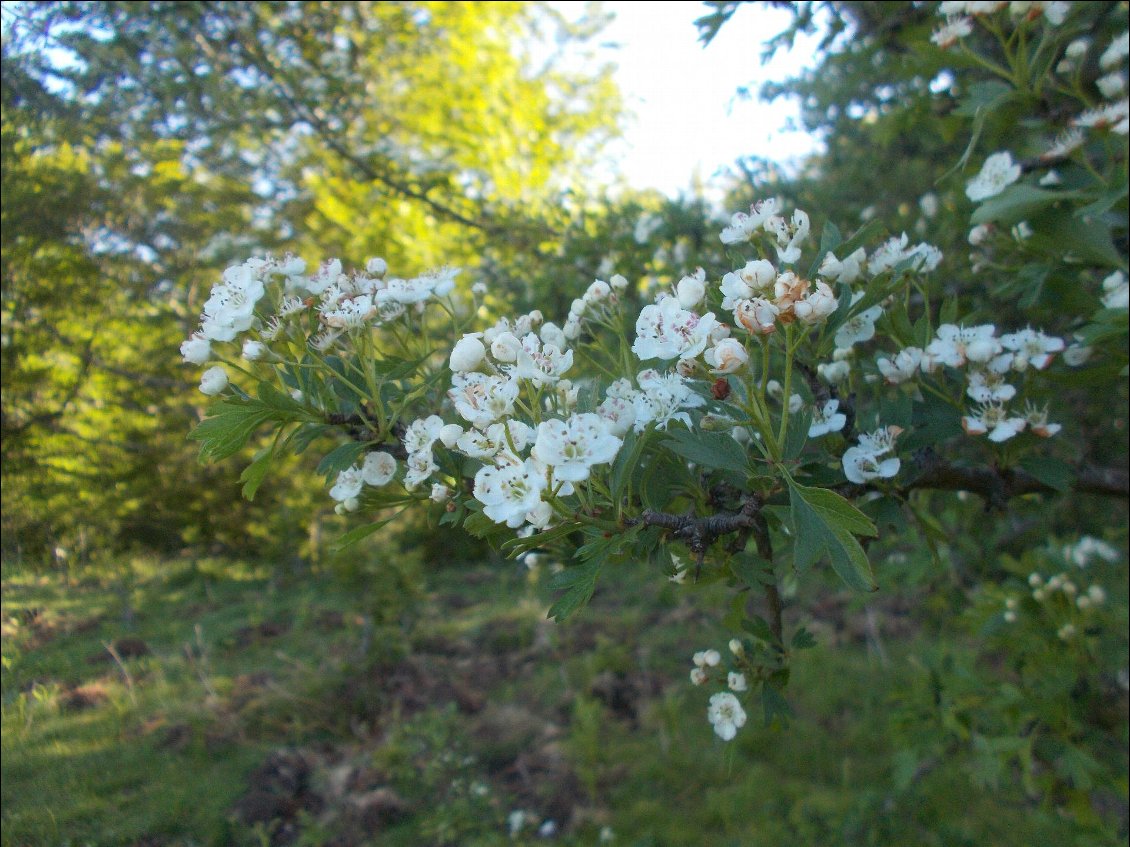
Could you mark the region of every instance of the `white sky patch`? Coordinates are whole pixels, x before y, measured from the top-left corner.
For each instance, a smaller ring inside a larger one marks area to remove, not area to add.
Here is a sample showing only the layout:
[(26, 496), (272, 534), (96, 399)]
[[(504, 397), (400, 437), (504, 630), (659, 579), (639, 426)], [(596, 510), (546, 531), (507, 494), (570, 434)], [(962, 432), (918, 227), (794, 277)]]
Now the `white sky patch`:
[[(812, 63), (819, 36), (800, 36), (792, 52), (779, 52), (767, 66), (759, 63), (764, 40), (786, 28), (791, 17), (786, 11), (757, 4), (742, 5), (707, 47), (701, 46), (694, 20), (712, 11), (701, 2), (666, 0), (662, 3), (610, 1), (603, 6), (617, 16), (599, 39), (598, 60), (617, 65), (615, 77), (629, 110), (636, 115), (625, 124), (624, 139), (613, 145), (610, 152), (617, 160), (609, 169), (623, 176), (634, 189), (655, 188), (671, 197), (689, 193), (696, 176), (702, 179), (708, 197), (721, 193), (714, 178), (726, 166), (745, 156), (760, 156), (784, 166), (820, 148), (819, 140), (805, 133), (786, 129), (790, 119), (799, 123), (797, 103), (782, 98), (769, 105), (755, 98), (763, 81), (786, 79)], [(585, 3), (563, 0), (552, 4), (570, 18), (579, 17)], [(738, 87), (749, 88), (754, 99), (738, 98)]]

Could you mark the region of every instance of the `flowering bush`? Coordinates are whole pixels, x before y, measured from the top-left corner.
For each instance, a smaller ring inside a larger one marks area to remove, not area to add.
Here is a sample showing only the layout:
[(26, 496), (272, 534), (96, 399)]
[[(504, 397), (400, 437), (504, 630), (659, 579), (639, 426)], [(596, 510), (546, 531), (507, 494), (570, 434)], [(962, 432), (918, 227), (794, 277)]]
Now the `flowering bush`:
[[(186, 361), (205, 366), (200, 391), (220, 398), (193, 434), (206, 460), (232, 456), (263, 428), (272, 436), (242, 475), (245, 496), (254, 496), (277, 454), (323, 447), (319, 468), (337, 512), (365, 518), (341, 543), (355, 543), (410, 507), (433, 509), (449, 524), (498, 544), (512, 558), (548, 550), (563, 564), (553, 581), (560, 595), (548, 613), (560, 620), (588, 602), (602, 568), (627, 558), (651, 560), (671, 580), (722, 580), (735, 594), (725, 622), (734, 632), (726, 669), (715, 649), (695, 654), (691, 682), (722, 687), (709, 698), (708, 718), (719, 738), (731, 741), (747, 721), (743, 703), (758, 695), (767, 720), (788, 710), (781, 696), (793, 653), (814, 643), (805, 628), (787, 631), (779, 582), (825, 561), (848, 587), (865, 593), (878, 587), (865, 547), (893, 511), (923, 520), (912, 499), (917, 490), (974, 491), (996, 507), (1017, 496), (1069, 489), (1119, 493), (1119, 482), (1098, 470), (1043, 462), (1040, 445), (1063, 430), (1051, 407), (1056, 388), (1045, 379), (1099, 355), (1123, 356), (1127, 301), (1126, 263), (1103, 216), (1126, 197), (1108, 195), (1125, 162), (1110, 136), (1126, 133), (1123, 35), (1099, 58), (1110, 77), (1098, 87), (1111, 103), (1077, 112), (1045, 154), (1018, 162), (1008, 150), (990, 154), (964, 191), (977, 206), (969, 236), (973, 264), (990, 282), (996, 266), (1014, 252), (1046, 258), (1060, 250), (1066, 226), (1075, 238), (1055, 260), (1079, 272), (1099, 309), (1070, 317), (1073, 339), (1024, 325), (1001, 326), (959, 314), (958, 298), (933, 299), (931, 277), (961, 259), (903, 234), (885, 238), (877, 221), (846, 237), (830, 219), (815, 239), (811, 214), (769, 197), (734, 215), (717, 233), (729, 263), (696, 269), (642, 303), (627, 266), (580, 289), (567, 315), (522, 314), (488, 320), (484, 301), (488, 280), (467, 286), (453, 267), (400, 279), (378, 257), (349, 272), (334, 258), (312, 269), (295, 256), (252, 259), (228, 269), (204, 306), (200, 329), (180, 348)], [(943, 48), (962, 45), (978, 26), (999, 39), (1013, 66), (996, 68), (1003, 80), (973, 93), (983, 107), (1027, 89), (1032, 61), (1070, 63), (1090, 50), (1056, 31), (1071, 18), (1067, 3), (942, 3), (947, 22), (933, 40)], [(655, 227), (640, 223), (635, 238), (646, 241)], [(937, 449), (956, 444), (959, 463)]]

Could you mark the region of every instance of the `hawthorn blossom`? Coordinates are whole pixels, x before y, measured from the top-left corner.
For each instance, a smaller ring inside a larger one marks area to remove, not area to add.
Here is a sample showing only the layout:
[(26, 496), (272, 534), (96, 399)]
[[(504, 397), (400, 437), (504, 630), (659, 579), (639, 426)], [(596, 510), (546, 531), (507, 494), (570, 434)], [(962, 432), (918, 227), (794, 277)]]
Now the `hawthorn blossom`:
[(208, 396), (215, 396), (221, 393), (227, 386), (229, 381), (226, 371), (221, 366), (216, 366), (208, 369), (202, 374), (199, 389), (202, 393)]
[(943, 324), (936, 330), (935, 337), (927, 346), (922, 366), (924, 371), (932, 372), (938, 364), (956, 368), (963, 367), (968, 360), (977, 363), (987, 363), (1001, 353), (1003, 348), (1000, 341), (995, 338), (995, 326), (990, 324), (967, 327), (950, 324)]
[[(875, 333), (875, 321), (884, 313), (881, 306), (875, 305), (849, 318), (837, 330), (834, 341), (837, 348), (849, 348), (857, 343), (861, 343), (871, 340)], [(853, 303), (859, 301), (864, 296), (863, 292), (857, 292), (853, 297)]]
[(721, 692), (711, 696), (708, 711), (708, 720), (712, 725), (716, 734), (725, 741), (731, 741), (736, 735), (738, 730), (746, 723), (747, 717), (740, 703), (735, 695), (729, 692)]
[(968, 378), (967, 395), (976, 402), (983, 403), (1004, 403), (1016, 396), (1016, 388), (1010, 384), (1006, 383), (1002, 375), (991, 370), (978, 370), (970, 373)]
[(481, 363), (485, 357), (486, 351), (478, 333), (465, 334), (454, 346), (449, 358), (449, 366), (452, 371), (458, 373), (465, 373), (475, 370)]
[(364, 483), (371, 486), (378, 487), (388, 484), (394, 477), (397, 467), (396, 459), (386, 451), (375, 451), (366, 455), (361, 467), (361, 476)]
[(739, 301), (752, 298), (756, 295), (767, 295), (771, 293), (777, 276), (775, 267), (767, 260), (750, 260), (743, 268), (725, 274), (721, 280), (720, 289), (723, 295), (722, 308), (729, 310), (734, 309)]
[(469, 457), (485, 461), (493, 460), (504, 452), (512, 456), (523, 451), (533, 437), (534, 430), (524, 422), (513, 419), (493, 424), (486, 428), (485, 432), (473, 429), (462, 432), (452, 447)]
[(1011, 417), (1002, 404), (998, 403), (990, 403), (971, 414), (962, 417), (961, 421), (964, 431), (970, 435), (981, 435), (988, 434), (989, 440), (998, 443), (1008, 440), (1023, 431), (1027, 425), (1027, 420), (1022, 417)]
[(971, 201), (978, 202), (988, 199), (999, 194), (1009, 185), (1016, 182), (1021, 174), (1021, 166), (1013, 162), (1011, 155), (1007, 150), (990, 155), (985, 161), (979, 174), (967, 184), (966, 194)]
[(833, 252), (828, 252), (824, 257), (818, 270), (818, 274), (826, 279), (850, 284), (854, 282), (861, 276), (863, 266), (867, 258), (865, 249), (861, 247), (842, 260), (838, 259)]
[(211, 351), (211, 342), (197, 331), (180, 345), (180, 352), (185, 362), (196, 365), (203, 365), (210, 359)]
[(517, 382), (501, 377), (472, 372), (464, 374), (458, 373), (452, 375), (452, 388), (447, 392), (459, 415), (476, 427), (485, 428), (495, 421), (512, 413), (514, 404), (518, 394)]
[(677, 358), (683, 359), (696, 357), (704, 350), (717, 323), (713, 313), (708, 313), (700, 317), (693, 312), (681, 308), (679, 301), (673, 297), (664, 297), (659, 303), (646, 306), (642, 309), (636, 323), (637, 336), (632, 348), (633, 353), (642, 360), (654, 358), (668, 359)]
[(1041, 438), (1046, 438), (1054, 436), (1062, 429), (1062, 425), (1048, 422), (1048, 407), (1038, 407), (1031, 403), (1027, 403), (1025, 410), (1025, 419), (1031, 432)]
[(652, 369), (641, 372), (636, 378), (641, 390), (635, 394), (634, 399), (636, 413), (634, 426), (635, 432), (640, 432), (653, 422), (658, 429), (665, 429), (671, 421), (680, 421), (690, 428), (691, 423), (689, 415), (685, 410), (702, 406), (706, 401), (686, 384), (686, 380), (676, 372), (662, 375)]
[(688, 310), (692, 309), (700, 303), (705, 295), (705, 270), (699, 267), (693, 275), (684, 276), (676, 286), (676, 296), (681, 307)]
[(889, 426), (868, 434), (859, 435), (859, 444), (848, 449), (842, 457), (842, 465), (847, 479), (852, 483), (861, 484), (880, 478), (891, 478), (898, 473), (901, 463), (897, 457), (881, 458), (894, 450), (894, 440), (902, 431), (899, 427)]
[(402, 442), (407, 453), (412, 454), (426, 451), (430, 452), (432, 446), (439, 437), (440, 432), (444, 426), (443, 420), (438, 415), (431, 415), (426, 418), (420, 418), (413, 421), (408, 427), (402, 438)]
[(413, 491), (439, 469), (430, 450), (409, 454), (406, 464), (407, 469), (404, 479), (404, 487), (409, 491)]
[(1125, 98), (1117, 102), (1083, 112), (1072, 121), (1075, 127), (1089, 127), (1099, 129), (1109, 129), (1118, 134), (1126, 135), (1130, 126), (1127, 119), (1130, 114), (1130, 101)]
[(1104, 99), (1113, 100), (1125, 94), (1127, 89), (1127, 83), (1126, 74), (1119, 72), (1115, 72), (1099, 78), (1095, 83)]
[(714, 347), (708, 349), (703, 358), (715, 374), (730, 374), (739, 371), (748, 364), (749, 356), (744, 346), (737, 339), (728, 338), (720, 340)]
[(839, 432), (846, 424), (846, 416), (838, 411), (839, 403), (838, 399), (830, 399), (815, 411), (807, 434), (811, 438), (817, 438), (833, 432)]
[(1065, 342), (1061, 339), (1030, 328), (1001, 336), (1000, 341), (1003, 348), (1013, 352), (1011, 366), (1015, 371), (1025, 371), (1029, 366), (1041, 371), (1053, 361), (1054, 354), (1065, 350)]
[(767, 335), (776, 331), (776, 321), (779, 315), (780, 311), (776, 305), (765, 298), (758, 297), (753, 299), (737, 301), (733, 311), (735, 322), (754, 335)]
[(252, 263), (228, 267), (223, 274), (223, 280), (212, 288), (210, 296), (203, 306), (201, 335), (211, 341), (232, 341), (237, 334), (250, 328), (254, 319), (255, 306), (265, 293), (263, 282), (256, 273)]
[(749, 241), (755, 233), (763, 228), (767, 220), (776, 215), (778, 208), (778, 203), (776, 199), (770, 198), (759, 202), (751, 206), (749, 214), (741, 212), (734, 214), (731, 219), (731, 225), (723, 229), (720, 235), (720, 240), (725, 244), (731, 244)]
[(362, 490), (364, 483), (362, 468), (355, 465), (347, 469), (340, 471), (333, 486), (329, 492), (331, 498), (340, 502), (344, 502), (358, 497)]
[(947, 49), (957, 43), (958, 40), (971, 34), (973, 30), (971, 18), (963, 17), (955, 17), (947, 20), (945, 24), (933, 33), (930, 40), (940, 48)]
[(573, 350), (563, 350), (552, 343), (543, 343), (538, 335), (530, 332), (522, 340), (516, 353), (516, 364), (511, 374), (516, 378), (527, 380), (536, 386), (552, 385), (560, 380), (573, 365)]
[(473, 496), (484, 505), (483, 513), (495, 523), (504, 523), (511, 528), (517, 528), (525, 522), (527, 513), (535, 509), (541, 500), (541, 493), (546, 487), (546, 477), (532, 460), (527, 459), (524, 463), (504, 465), (500, 467), (485, 466), (477, 472), (474, 481)]
[(838, 309), (838, 301), (828, 284), (818, 280), (815, 284), (815, 290), (811, 292), (802, 300), (793, 304), (793, 314), (803, 323), (812, 325), (824, 320), (833, 314)]
[(745, 692), (748, 688), (747, 680), (744, 674), (739, 672), (729, 672), (727, 676), (727, 685), (730, 690), (734, 692)]
[(572, 482), (588, 479), (592, 465), (609, 463), (614, 459), (622, 443), (622, 439), (612, 435), (605, 420), (596, 413), (583, 413), (571, 416), (568, 420), (551, 419), (538, 425), (536, 441), (531, 455), (541, 462), (553, 468), (555, 478)]
[(1103, 70), (1108, 71), (1119, 66), (1130, 54), (1130, 30), (1115, 37), (1100, 57), (1099, 64)]
[(1115, 271), (1103, 280), (1102, 285), (1104, 293), (1102, 300), (1104, 307), (1111, 309), (1130, 309), (1130, 285), (1125, 274), (1121, 271)]
[(911, 379), (918, 371), (923, 359), (923, 351), (915, 347), (908, 347), (898, 352), (893, 359), (879, 358), (876, 363), (880, 372), (888, 384), (896, 385)]

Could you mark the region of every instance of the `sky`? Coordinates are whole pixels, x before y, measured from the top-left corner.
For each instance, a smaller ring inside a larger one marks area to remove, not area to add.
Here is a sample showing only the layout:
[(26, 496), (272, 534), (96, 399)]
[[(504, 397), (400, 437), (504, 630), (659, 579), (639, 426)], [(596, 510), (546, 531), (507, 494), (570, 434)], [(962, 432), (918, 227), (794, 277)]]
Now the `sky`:
[[(613, 0), (603, 5), (617, 17), (600, 37), (599, 58), (617, 64), (616, 80), (634, 117), (626, 125), (625, 138), (613, 148), (619, 170), (634, 188), (655, 188), (672, 197), (688, 192), (696, 173), (707, 182), (720, 169), (742, 156), (757, 155), (783, 163), (816, 150), (818, 142), (805, 133), (786, 130), (787, 122), (799, 114), (796, 105), (781, 98), (773, 104), (737, 97), (737, 88), (747, 85), (755, 94), (763, 81), (784, 79), (798, 72), (815, 55), (816, 36), (801, 37), (790, 54), (779, 53), (767, 67), (759, 64), (763, 41), (785, 28), (791, 16), (785, 11), (760, 4), (742, 5), (707, 48), (699, 42), (694, 20), (711, 11), (701, 1), (621, 2)], [(570, 17), (581, 15), (583, 2), (557, 2), (552, 4)]]

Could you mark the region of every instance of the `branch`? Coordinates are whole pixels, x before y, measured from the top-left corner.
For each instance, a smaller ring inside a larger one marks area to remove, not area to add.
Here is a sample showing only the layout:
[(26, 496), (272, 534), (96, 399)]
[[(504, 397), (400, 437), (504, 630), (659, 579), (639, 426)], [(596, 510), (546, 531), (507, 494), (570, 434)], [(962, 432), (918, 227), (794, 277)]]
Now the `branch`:
[(628, 520), (628, 526), (642, 523), (646, 526), (656, 526), (670, 530), (674, 536), (686, 542), (690, 550), (701, 557), (712, 543), (720, 536), (756, 527), (757, 517), (764, 504), (760, 497), (754, 495), (744, 500), (741, 510), (736, 513), (718, 513), (698, 518), (687, 515), (678, 515), (647, 509), (637, 518)]
[[(992, 506), (1001, 507), (1012, 498), (1029, 494), (1055, 494), (1060, 492), (1021, 469), (984, 467), (975, 468), (955, 466), (939, 461), (935, 458), (927, 464), (922, 474), (904, 487), (903, 491), (922, 489), (968, 491), (984, 498)], [(1076, 470), (1070, 487), (1075, 492), (1130, 499), (1130, 474), (1125, 469), (1083, 466)]]

